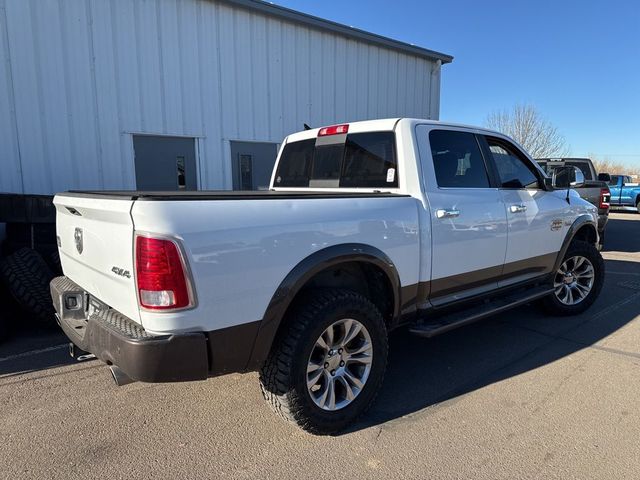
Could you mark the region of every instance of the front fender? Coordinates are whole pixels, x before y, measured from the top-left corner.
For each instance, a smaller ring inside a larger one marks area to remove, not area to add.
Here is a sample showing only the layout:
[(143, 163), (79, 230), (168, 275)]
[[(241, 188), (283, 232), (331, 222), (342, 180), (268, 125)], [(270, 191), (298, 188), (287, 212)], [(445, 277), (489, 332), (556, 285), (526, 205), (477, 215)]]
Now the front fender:
[(591, 215), (585, 213), (577, 217), (568, 230), (560, 250), (558, 253), (554, 267), (553, 272), (557, 271), (561, 264), (571, 243), (582, 228), (592, 228), (596, 239), (596, 245), (598, 242), (598, 233), (597, 224)]

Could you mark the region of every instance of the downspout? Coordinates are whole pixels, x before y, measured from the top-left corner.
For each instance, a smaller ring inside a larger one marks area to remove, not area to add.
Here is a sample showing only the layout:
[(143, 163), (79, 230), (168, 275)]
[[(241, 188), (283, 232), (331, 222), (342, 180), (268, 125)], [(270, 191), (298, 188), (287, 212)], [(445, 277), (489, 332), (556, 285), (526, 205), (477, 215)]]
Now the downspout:
[(440, 94), (440, 78), (442, 61), (438, 59), (434, 62), (430, 73), (429, 92), (429, 114), (428, 118), (431, 120), (439, 120)]

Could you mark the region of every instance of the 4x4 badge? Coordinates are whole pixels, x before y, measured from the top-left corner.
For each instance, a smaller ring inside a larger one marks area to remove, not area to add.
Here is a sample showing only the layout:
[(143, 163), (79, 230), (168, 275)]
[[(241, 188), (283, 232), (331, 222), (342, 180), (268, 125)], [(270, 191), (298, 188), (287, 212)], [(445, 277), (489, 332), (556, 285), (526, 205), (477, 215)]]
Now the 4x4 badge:
[(111, 270), (111, 271), (117, 275), (130, 279), (131, 278), (131, 274), (129, 270), (127, 270), (120, 268), (116, 266), (113, 266)]
[(561, 219), (556, 219), (551, 222), (551, 229), (552, 231), (556, 231), (562, 228), (563, 222)]
[(82, 228), (76, 227), (75, 230), (74, 235), (75, 245), (77, 250), (79, 254), (82, 254), (83, 250), (83, 232)]

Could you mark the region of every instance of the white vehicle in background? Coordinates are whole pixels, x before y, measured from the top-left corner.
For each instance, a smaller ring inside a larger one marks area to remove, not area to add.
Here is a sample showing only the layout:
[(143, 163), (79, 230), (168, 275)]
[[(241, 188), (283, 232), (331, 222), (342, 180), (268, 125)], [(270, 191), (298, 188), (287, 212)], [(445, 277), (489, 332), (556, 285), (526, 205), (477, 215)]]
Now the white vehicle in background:
[[(600, 292), (604, 275), (603, 261), (597, 249), (597, 209), (564, 185), (554, 185), (530, 157), (509, 138), (489, 130), (416, 119), (387, 119), (331, 126), (292, 134), (284, 140), (272, 177), (270, 192), (67, 192), (56, 196), (58, 242), (64, 275), (51, 282), (51, 290), (60, 325), (79, 350), (92, 353), (111, 366), (116, 383), (200, 380), (227, 373), (259, 370), (263, 394), (277, 413), (316, 434), (341, 430), (370, 406), (383, 380), (387, 360), (388, 332), (404, 325), (417, 335), (430, 337), (538, 299), (552, 315), (573, 315), (588, 309)], [(581, 184), (581, 173), (571, 170), (575, 186)]]

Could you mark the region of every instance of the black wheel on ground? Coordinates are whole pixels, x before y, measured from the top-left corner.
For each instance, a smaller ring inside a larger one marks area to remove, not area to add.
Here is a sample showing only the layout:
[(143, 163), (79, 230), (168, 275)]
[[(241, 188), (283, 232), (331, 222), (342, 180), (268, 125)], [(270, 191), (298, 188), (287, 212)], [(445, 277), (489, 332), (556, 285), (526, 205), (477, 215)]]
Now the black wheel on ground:
[(55, 277), (40, 254), (30, 248), (23, 248), (0, 260), (0, 275), (8, 290), (22, 308), (41, 324), (45, 326), (54, 326), (55, 322), (54, 310), (49, 289), (49, 282)]
[(260, 372), (260, 382), (263, 395), (274, 411), (285, 419), (314, 434), (331, 434), (342, 430), (366, 411), (372, 404), (381, 386), (386, 368), (388, 349), (387, 331), (381, 313), (365, 296), (349, 290), (317, 289), (306, 294), (287, 315), (285, 328), (276, 339), (269, 356)]
[(640, 213), (640, 199), (639, 197), (636, 203), (636, 208), (638, 213)]
[(542, 299), (541, 305), (548, 314), (559, 316), (567, 316), (580, 314), (589, 308), (597, 298), (603, 286), (605, 270), (604, 261), (600, 253), (593, 244), (582, 241), (573, 241), (566, 253), (559, 268), (553, 276), (554, 293)]

